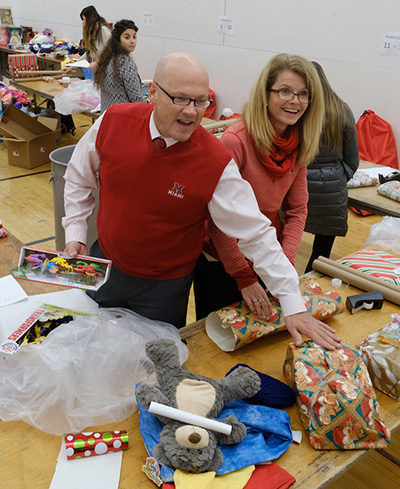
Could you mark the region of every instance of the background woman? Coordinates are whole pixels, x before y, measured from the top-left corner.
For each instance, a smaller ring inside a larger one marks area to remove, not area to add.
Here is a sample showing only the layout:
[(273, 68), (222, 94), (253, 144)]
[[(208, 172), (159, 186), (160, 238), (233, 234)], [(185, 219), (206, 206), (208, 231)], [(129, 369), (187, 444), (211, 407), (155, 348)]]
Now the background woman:
[[(231, 126), (224, 134), (221, 140), (231, 152), (243, 177), (252, 185), (261, 211), (271, 220), (285, 254), (293, 265), (307, 217), (307, 166), (314, 158), (318, 151), (320, 134), (322, 127), (324, 110), (322, 90), (318, 76), (312, 63), (297, 55), (279, 54), (271, 59), (262, 71), (242, 112), (242, 121)], [(197, 319), (204, 317), (210, 312), (244, 298), (252, 311), (260, 316), (270, 317), (269, 303), (263, 286), (258, 283), (258, 278), (251, 265), (240, 252), (236, 241), (224, 236), (210, 220), (208, 232), (210, 239), (205, 245), (196, 267), (194, 287)], [(224, 263), (217, 262), (214, 258), (218, 258)]]
[(80, 17), (82, 21), (84, 46), (86, 50), (85, 54), (79, 59), (86, 59), (90, 63), (88, 69), (94, 69), (99, 55), (107, 42), (111, 34), (111, 29), (109, 25), (103, 17), (101, 17), (94, 6), (88, 6), (83, 9), (80, 14)]
[(308, 168), (308, 190), (309, 194), (308, 213), (305, 230), (315, 235), (313, 245), (312, 253), (305, 272), (312, 270), (312, 262), (320, 256), (329, 257), (336, 236), (345, 236), (347, 232), (348, 204), (348, 198), (347, 181), (352, 178), (359, 165), (359, 158), (356, 127), (354, 117), (348, 105), (340, 99), (332, 89), (321, 66), (313, 61), (321, 81), (324, 94), (325, 106), (325, 121), (321, 137), (319, 154)]
[(138, 102), (144, 102), (146, 101), (143, 95), (141, 80), (135, 63), (131, 56), (136, 47), (138, 28), (132, 20), (122, 19), (115, 24), (110, 38), (103, 50), (98, 60), (94, 75), (94, 82), (101, 92), (101, 114), (110, 106), (117, 103)]

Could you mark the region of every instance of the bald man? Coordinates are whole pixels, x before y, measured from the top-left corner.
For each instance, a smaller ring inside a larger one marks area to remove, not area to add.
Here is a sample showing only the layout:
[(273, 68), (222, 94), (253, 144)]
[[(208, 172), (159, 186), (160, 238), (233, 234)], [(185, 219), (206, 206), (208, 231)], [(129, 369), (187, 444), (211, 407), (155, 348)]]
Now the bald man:
[[(210, 102), (208, 95), (209, 82), (207, 70), (198, 59), (187, 53), (172, 53), (161, 59), (156, 68), (153, 81), (149, 83), (149, 97), (151, 104), (120, 104), (110, 107), (96, 122), (79, 142), (68, 165), (65, 177), (65, 203), (66, 217), (62, 219), (66, 237), (65, 251), (71, 255), (86, 254), (87, 221), (94, 210), (93, 189), (99, 188), (100, 202), (97, 214), (98, 241), (91, 248), (90, 255), (110, 259), (113, 264), (109, 280), (97, 291), (89, 293), (102, 307), (125, 307), (151, 319), (164, 321), (179, 327), (185, 325), (188, 299), (195, 263), (202, 250), (205, 222), (209, 216), (226, 235), (237, 238), (239, 247), (245, 256), (253, 262), (256, 271), (273, 295), (280, 300), (288, 329), (297, 344), (301, 344), (303, 332), (320, 345), (330, 349), (340, 348), (340, 340), (329, 326), (314, 319), (307, 313), (299, 290), (297, 273), (283, 253), (270, 222), (259, 210), (251, 186), (241, 178), (236, 164), (224, 146), (199, 124)], [(272, 310), (267, 300), (256, 305), (259, 316), (270, 317)]]

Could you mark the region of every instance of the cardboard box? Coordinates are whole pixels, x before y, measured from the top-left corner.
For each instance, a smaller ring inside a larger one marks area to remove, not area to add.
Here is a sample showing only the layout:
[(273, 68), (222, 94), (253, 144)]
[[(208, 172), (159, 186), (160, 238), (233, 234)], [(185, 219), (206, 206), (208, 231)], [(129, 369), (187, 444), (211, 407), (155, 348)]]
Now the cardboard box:
[(43, 124), (55, 133), (55, 140), (57, 146), (61, 144), (62, 138), (61, 115), (55, 111), (48, 109), (48, 113), (44, 116), (40, 116), (36, 119), (42, 124)]
[(9, 72), (10, 76), (18, 77), (24, 76), (19, 74), (20, 72), (33, 71), (38, 71), (39, 68), (37, 64), (36, 55), (31, 53), (25, 53), (23, 54), (17, 54), (13, 55), (9, 54), (8, 57), (8, 64)]
[[(8, 160), (10, 165), (29, 169), (34, 168), (50, 161), (49, 155), (56, 147), (56, 140), (57, 136), (56, 132), (44, 124), (26, 114), (12, 105), (9, 105), (0, 118), (0, 132), (7, 141), (8, 151)], [(54, 122), (50, 122), (49, 124), (54, 127)]]

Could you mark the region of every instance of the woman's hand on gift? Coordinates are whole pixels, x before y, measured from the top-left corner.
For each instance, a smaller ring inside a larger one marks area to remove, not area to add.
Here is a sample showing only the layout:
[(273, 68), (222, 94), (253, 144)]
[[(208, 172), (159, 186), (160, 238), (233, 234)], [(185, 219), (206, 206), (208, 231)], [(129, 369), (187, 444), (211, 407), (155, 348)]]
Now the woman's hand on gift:
[(273, 307), (270, 302), (266, 293), (262, 286), (257, 282), (249, 286), (245, 287), (241, 290), (242, 296), (252, 313), (262, 319), (269, 319), (273, 315), (274, 311)]
[(292, 336), (296, 346), (300, 346), (303, 340), (301, 335), (304, 334), (308, 336), (316, 344), (329, 350), (341, 348), (341, 339), (335, 335), (335, 330), (326, 324), (314, 318), (307, 312), (296, 313), (285, 317), (286, 327)]

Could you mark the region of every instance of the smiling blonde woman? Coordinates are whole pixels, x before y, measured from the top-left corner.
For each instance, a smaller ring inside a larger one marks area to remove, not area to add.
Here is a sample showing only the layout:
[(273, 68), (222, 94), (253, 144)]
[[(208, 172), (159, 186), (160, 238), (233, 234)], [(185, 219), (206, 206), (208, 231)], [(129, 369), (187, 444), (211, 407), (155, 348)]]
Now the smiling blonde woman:
[[(221, 141), (230, 151), (236, 162), (243, 178), (252, 185), (261, 211), (272, 222), (285, 255), (293, 265), (303, 232), (307, 215), (307, 165), (311, 163), (318, 151), (320, 135), (324, 118), (324, 107), (322, 87), (316, 70), (312, 63), (301, 56), (285, 54), (279, 54), (272, 58), (262, 70), (242, 111), (242, 120), (225, 131)], [(267, 314), (267, 298), (264, 285), (260, 284), (251, 264), (240, 252), (236, 242), (221, 233), (210, 220), (208, 227), (208, 237), (196, 266), (195, 279), (196, 312), (199, 319), (220, 308), (244, 298), (252, 311), (261, 316)]]

